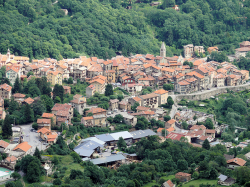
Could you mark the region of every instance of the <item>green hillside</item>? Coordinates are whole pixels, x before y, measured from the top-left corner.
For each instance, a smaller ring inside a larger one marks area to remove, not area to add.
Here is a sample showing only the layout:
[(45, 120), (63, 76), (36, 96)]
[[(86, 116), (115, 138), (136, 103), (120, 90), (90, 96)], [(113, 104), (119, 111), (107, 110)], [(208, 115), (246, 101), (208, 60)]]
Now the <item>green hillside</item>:
[[(161, 40), (170, 46), (167, 50), (168, 55), (179, 54), (182, 52), (182, 46), (191, 43), (198, 45), (211, 46), (218, 45), (221, 50), (232, 53), (239, 42), (248, 39), (250, 33), (248, 29), (250, 15), (248, 6), (249, 0), (242, 2), (238, 0), (166, 0), (158, 7), (150, 7), (148, 0), (141, 3), (136, 3), (132, 1), (132, 10), (124, 9), (130, 2), (115, 0), (108, 1), (88, 0), (60, 0), (56, 3), (49, 0), (0, 0), (0, 52), (5, 54), (8, 48), (17, 55), (29, 56), (31, 59), (36, 58), (50, 57), (58, 59), (65, 58), (72, 58), (82, 55), (97, 56), (104, 59), (114, 57), (116, 52), (122, 51), (122, 54), (126, 56), (137, 53), (150, 53), (158, 55)], [(180, 11), (178, 12), (171, 8), (175, 4), (180, 5)], [(64, 15), (64, 12), (60, 9), (68, 9), (68, 15)]]

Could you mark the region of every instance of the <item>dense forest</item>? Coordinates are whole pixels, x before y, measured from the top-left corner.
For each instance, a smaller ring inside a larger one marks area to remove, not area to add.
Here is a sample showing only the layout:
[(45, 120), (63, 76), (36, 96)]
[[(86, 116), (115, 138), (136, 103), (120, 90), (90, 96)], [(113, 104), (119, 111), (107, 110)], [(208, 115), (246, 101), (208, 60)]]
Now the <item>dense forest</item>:
[[(195, 45), (202, 45), (206, 48), (214, 45), (218, 45), (220, 50), (226, 51), (228, 53), (233, 53), (239, 42), (248, 39), (249, 32), (248, 28), (250, 24), (249, 0), (243, 2), (238, 0), (163, 0), (158, 7), (149, 7), (150, 0), (145, 0), (140, 3), (136, 3), (132, 0), (132, 9), (128, 10), (129, 1), (108, 0), (59, 0), (58, 2), (53, 0), (0, 0), (0, 53), (5, 54), (8, 48), (16, 55), (28, 56), (32, 59), (37, 58), (50, 57), (58, 59), (67, 58), (72, 58), (82, 55), (96, 56), (106, 59), (115, 56), (116, 52), (122, 52), (126, 57), (132, 53), (151, 53), (159, 56), (160, 41), (164, 41), (169, 47), (167, 47), (167, 55), (181, 54), (183, 45), (191, 43)], [(172, 8), (175, 4), (180, 6), (180, 11), (176, 11)], [(66, 15), (62, 9), (68, 9), (68, 15)]]

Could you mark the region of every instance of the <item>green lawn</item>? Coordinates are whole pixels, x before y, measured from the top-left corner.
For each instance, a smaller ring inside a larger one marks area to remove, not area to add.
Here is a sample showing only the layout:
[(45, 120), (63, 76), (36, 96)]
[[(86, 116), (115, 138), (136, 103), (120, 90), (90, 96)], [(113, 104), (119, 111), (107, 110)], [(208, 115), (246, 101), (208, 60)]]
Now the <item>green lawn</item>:
[[(153, 181), (144, 185), (143, 187), (150, 187), (157, 184), (155, 180), (153, 180)], [(175, 175), (168, 175), (170, 176), (166, 176), (160, 177), (166, 180), (167, 182), (167, 180), (171, 180), (171, 179), (175, 178)]]
[(74, 163), (73, 158), (69, 155), (65, 156), (57, 156), (62, 158), (60, 164), (63, 168), (64, 166), (68, 168), (67, 169), (65, 173), (65, 176), (69, 176), (70, 174), (70, 172), (72, 169), (84, 171), (84, 169), (80, 164)]
[(204, 184), (209, 184), (214, 185), (215, 184), (216, 185), (217, 184), (217, 180), (213, 180), (203, 179), (199, 179), (197, 180), (193, 180), (189, 182), (182, 185), (184, 187), (188, 187), (192, 185), (195, 187), (199, 187), (199, 185), (203, 183)]

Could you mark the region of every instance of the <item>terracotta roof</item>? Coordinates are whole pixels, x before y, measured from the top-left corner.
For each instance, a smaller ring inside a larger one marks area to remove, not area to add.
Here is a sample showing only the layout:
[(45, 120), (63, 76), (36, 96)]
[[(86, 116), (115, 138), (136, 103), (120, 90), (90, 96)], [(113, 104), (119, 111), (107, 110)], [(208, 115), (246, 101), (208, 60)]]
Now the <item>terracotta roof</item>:
[(0, 147), (6, 148), (9, 144), (9, 143), (2, 140), (0, 140)]
[(106, 112), (106, 110), (101, 108), (92, 107), (90, 110), (86, 111), (87, 113), (91, 113), (90, 112), (94, 114), (102, 112)]
[(20, 149), (25, 152), (27, 152), (32, 146), (27, 143), (29, 142), (23, 142), (19, 144), (12, 150), (16, 151), (14, 150)]
[(104, 84), (105, 82), (105, 81), (99, 78), (91, 81), (90, 82), (91, 84), (95, 82), (97, 82), (101, 84)]
[(21, 67), (16, 65), (11, 65), (13, 66), (6, 66), (6, 72), (10, 70), (12, 70), (16, 72), (20, 72), (19, 71)]
[(93, 85), (89, 85), (88, 88), (93, 89), (95, 89), (95, 86)]
[(49, 71), (48, 74), (59, 75), (57, 74), (62, 74), (62, 72), (58, 71)]
[(195, 66), (196, 66), (200, 65), (204, 63), (204, 60), (200, 59), (196, 60), (193, 64)]
[(176, 122), (176, 120), (172, 119), (168, 121), (167, 122), (167, 123), (172, 124)]
[(237, 51), (241, 52), (245, 52), (250, 51), (250, 48), (248, 47), (241, 47), (243, 48), (234, 49)]
[(185, 80), (183, 80), (177, 83), (182, 86), (191, 84)]
[(214, 77), (215, 79), (220, 78), (224, 78), (224, 75), (220, 73), (221, 74), (219, 74)]
[(248, 41), (243, 41), (243, 42), (239, 44), (241, 45), (250, 45), (250, 42)]
[(191, 130), (200, 129), (205, 130), (207, 128), (203, 125), (194, 125), (189, 129)]
[(117, 99), (110, 99), (110, 103), (118, 103), (120, 101)]
[(67, 119), (65, 118), (59, 118), (61, 117), (57, 118), (57, 121), (60, 122), (66, 122)]
[(12, 156), (6, 158), (5, 160), (8, 162), (13, 162), (17, 160), (17, 158), (16, 157), (12, 155)]
[(171, 127), (166, 130), (169, 132), (171, 132), (175, 130), (173, 127)]
[(209, 133), (213, 133), (217, 132), (213, 129), (206, 129), (206, 131), (204, 132)]
[(229, 160), (228, 159), (227, 164), (232, 163), (236, 163), (237, 165), (244, 166), (246, 163), (246, 161), (240, 158), (234, 158)]
[(204, 76), (195, 71), (193, 71), (188, 73), (185, 75), (191, 76), (195, 76), (202, 79), (203, 77), (204, 79)]
[(137, 97), (135, 97), (131, 98), (137, 102), (143, 100), (141, 98)]
[(35, 101), (33, 99), (29, 97), (30, 98), (28, 98), (23, 101), (29, 104), (31, 104)]
[(162, 71), (173, 72), (171, 73), (175, 72), (175, 70), (170, 68), (164, 67), (160, 70)]
[(37, 123), (39, 124), (43, 123), (44, 124), (50, 124), (51, 123), (51, 119), (37, 119)]
[(159, 128), (158, 127), (157, 132), (162, 132), (163, 129), (164, 131), (164, 128)]
[(43, 113), (42, 118), (51, 118), (55, 115), (54, 114), (50, 113)]
[(151, 94), (141, 95), (141, 98), (146, 99), (153, 98), (154, 97), (158, 97), (158, 95), (154, 93), (149, 93)]
[(174, 187), (175, 186), (172, 182), (171, 180), (167, 180), (169, 181), (164, 182), (162, 186), (165, 187)]
[(51, 132), (51, 131), (44, 127), (40, 129), (36, 132), (40, 133), (40, 131), (43, 135), (44, 134)]
[(12, 95), (16, 98), (24, 98), (26, 95), (20, 93), (16, 93)]
[(190, 176), (191, 176), (191, 174), (182, 172), (179, 172), (174, 175), (181, 176), (187, 176), (185, 177)]
[(136, 108), (137, 110), (146, 111), (150, 109), (151, 108), (147, 107), (139, 106)]
[(154, 93), (162, 95), (163, 94), (165, 94), (169, 92), (163, 89), (160, 89), (154, 92)]
[(5, 83), (1, 85), (0, 84), (0, 89), (3, 89), (9, 92), (11, 91), (12, 87), (9, 85)]
[(56, 114), (56, 116), (60, 116), (67, 117), (69, 115), (69, 111), (65, 110), (58, 110)]
[(87, 120), (93, 120), (94, 119), (93, 116), (88, 116), (90, 117), (84, 117), (82, 118), (86, 121)]
[(184, 135), (176, 133), (171, 132), (171, 133), (166, 136), (167, 139), (178, 140), (178, 141), (182, 138), (180, 137), (184, 137)]
[(66, 104), (62, 104), (56, 103), (52, 109), (52, 111), (55, 110), (56, 111), (60, 110), (64, 110), (69, 111), (72, 106), (68, 104), (64, 103)]

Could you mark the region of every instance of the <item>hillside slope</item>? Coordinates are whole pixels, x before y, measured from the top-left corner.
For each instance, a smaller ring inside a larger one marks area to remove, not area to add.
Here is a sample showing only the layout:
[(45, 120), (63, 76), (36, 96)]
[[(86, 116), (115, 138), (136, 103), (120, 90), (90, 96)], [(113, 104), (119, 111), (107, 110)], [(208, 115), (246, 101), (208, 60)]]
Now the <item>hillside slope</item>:
[[(150, 53), (159, 55), (160, 42), (165, 41), (167, 45), (172, 47), (167, 49), (169, 55), (181, 53), (182, 46), (191, 43), (207, 47), (217, 45), (222, 50), (232, 53), (239, 42), (248, 39), (250, 34), (248, 30), (250, 22), (246, 17), (250, 17), (248, 5), (250, 0), (246, 0), (243, 5), (241, 1), (237, 0), (170, 0), (166, 0), (158, 7), (150, 7), (145, 3), (138, 4), (132, 3), (134, 9), (128, 10), (121, 6), (127, 5), (125, 0), (121, 2), (114, 0), (110, 1), (86, 0), (60, 0), (56, 3), (48, 0), (0, 0), (0, 53), (6, 53), (8, 47), (17, 55), (29, 56), (31, 59), (36, 58), (50, 57), (58, 59), (65, 58), (72, 58), (82, 55), (97, 56), (104, 59), (114, 57), (116, 52), (121, 51), (126, 56), (132, 53)], [(180, 11), (178, 12), (171, 8), (176, 4), (180, 6)], [(66, 16), (61, 9), (67, 9), (69, 13)]]

